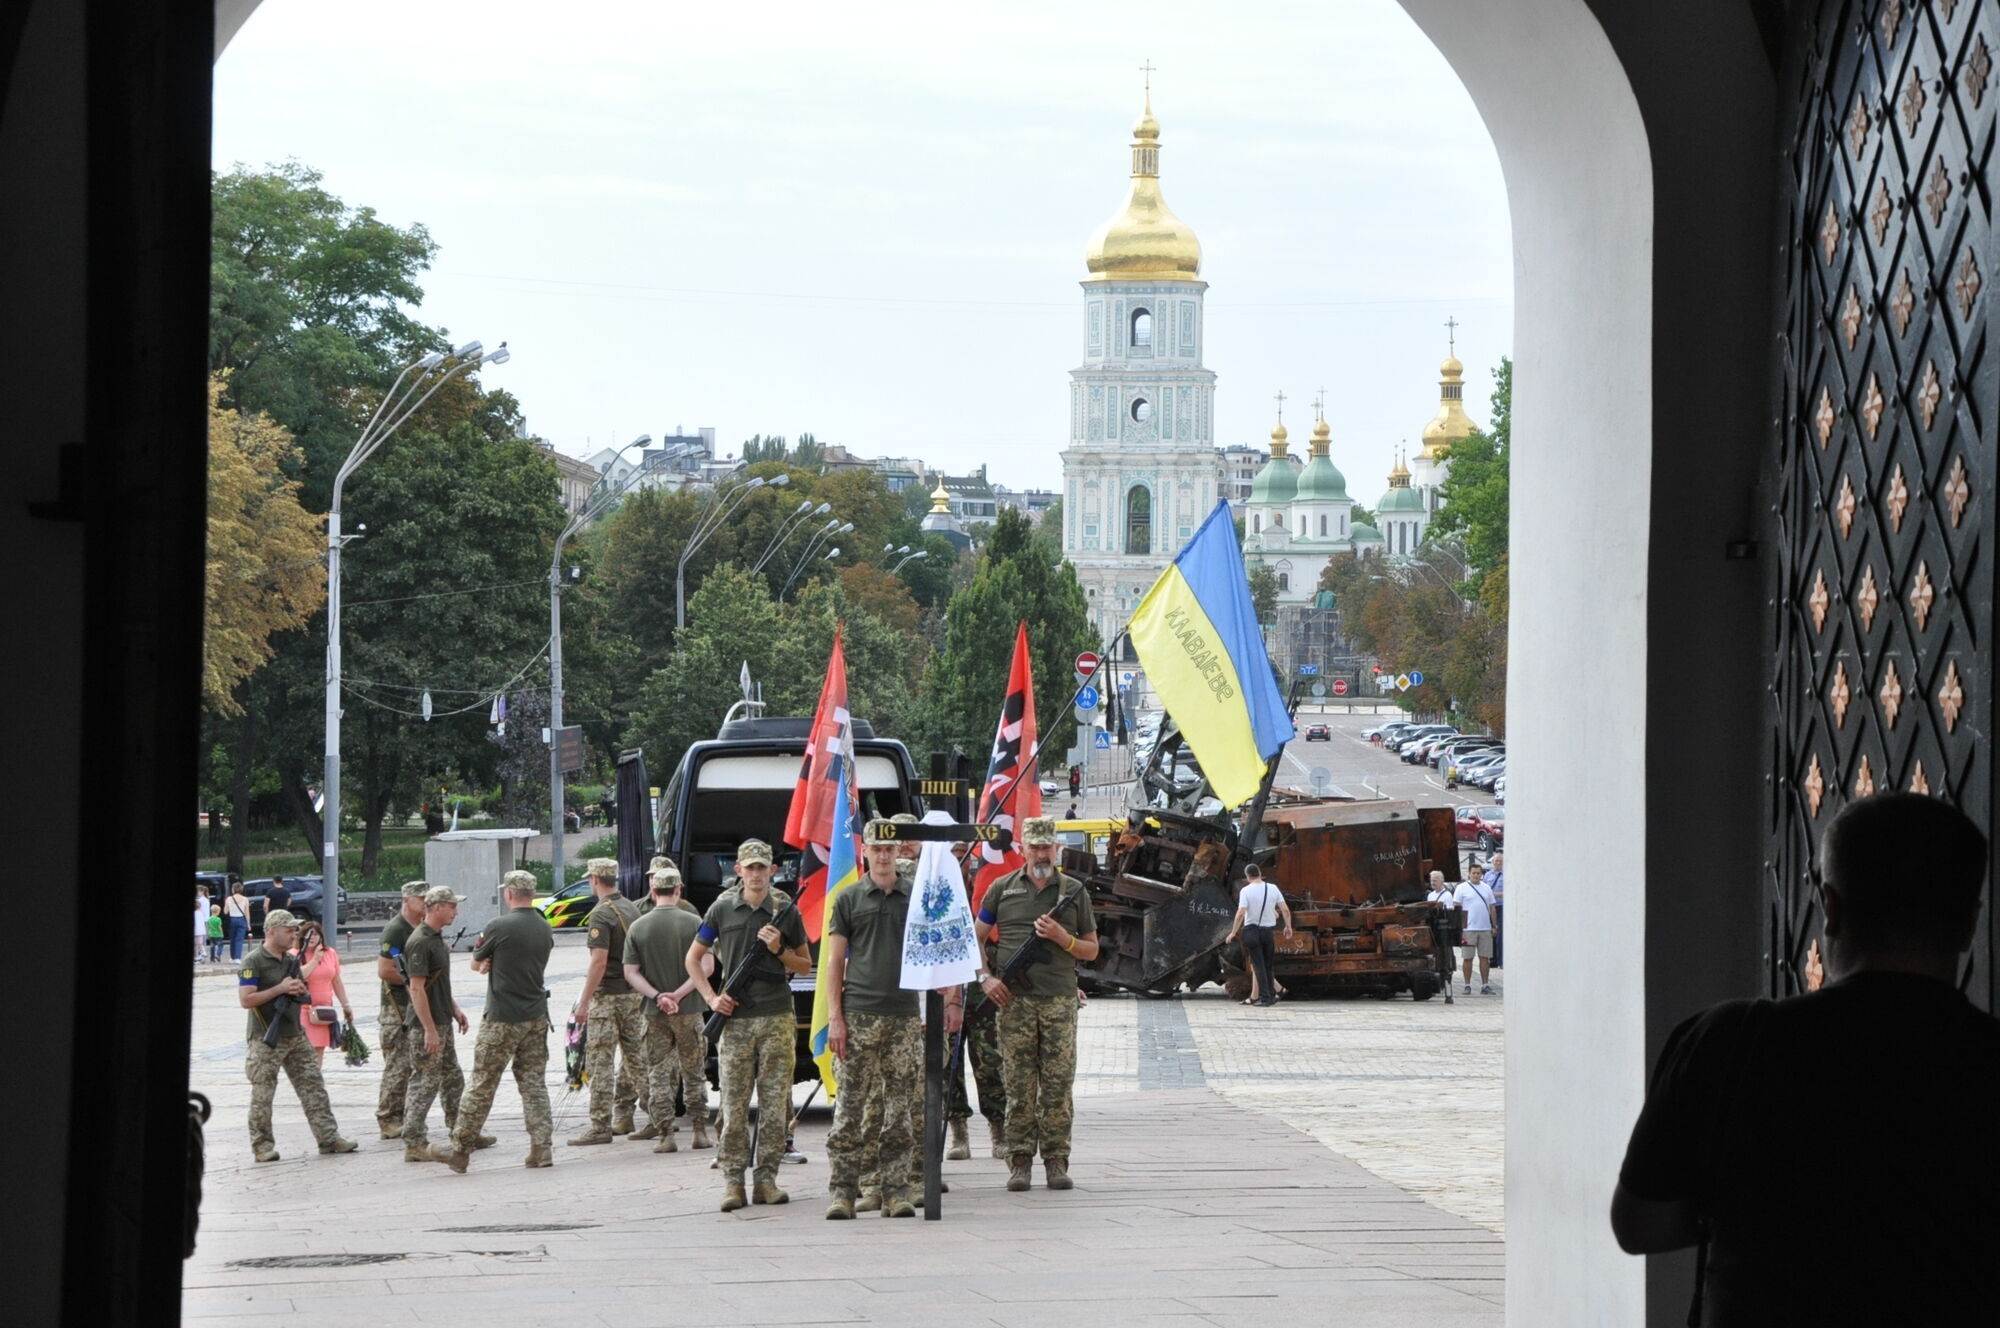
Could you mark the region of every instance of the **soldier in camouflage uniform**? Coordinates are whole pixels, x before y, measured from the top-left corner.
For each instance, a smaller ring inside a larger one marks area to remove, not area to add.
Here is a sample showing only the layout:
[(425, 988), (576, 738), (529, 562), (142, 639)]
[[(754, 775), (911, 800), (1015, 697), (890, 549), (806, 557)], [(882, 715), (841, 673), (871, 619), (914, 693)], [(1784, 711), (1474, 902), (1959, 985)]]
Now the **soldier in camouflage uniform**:
[(991, 884), (977, 914), (981, 928), (998, 928), (993, 954), (1009, 956), (1032, 935), (1045, 941), (1037, 960), (1010, 986), (983, 970), (979, 982), (986, 997), (996, 1003), (1007, 1096), (1008, 1190), (1029, 1190), (1035, 1152), (1042, 1154), (1048, 1188), (1066, 1190), (1074, 1186), (1068, 1172), (1076, 1049), (1076, 963), (1096, 958), (1098, 943), (1090, 898), (1079, 882), (1055, 867), (1058, 850), (1053, 819), (1033, 816), (1022, 823), (1021, 838), (1026, 866)]
[(475, 1047), (473, 1073), (462, 1098), (447, 1164), (463, 1175), (491, 1109), (501, 1077), (511, 1063), (531, 1144), (524, 1164), (532, 1169), (552, 1165), (552, 1118), (546, 1079), (549, 1027), (544, 973), (555, 941), (547, 921), (532, 907), (537, 880), (525, 871), (509, 871), (503, 879), (503, 897), (508, 911), (487, 925), (472, 953), (471, 969), (488, 977), (488, 994)]
[[(286, 1074), (299, 1098), (322, 1155), (353, 1152), (358, 1145), (340, 1137), (319, 1067), (299, 1022), (299, 1010), (310, 1001), (307, 985), (286, 955), (298, 938), (299, 922), (288, 910), (272, 910), (264, 920), (264, 942), (247, 953), (239, 966), (239, 1004), (249, 1012), (246, 1033), (246, 1076), (252, 1087), (248, 1118), (253, 1155), (258, 1163), (278, 1160), (271, 1115), (279, 1072)], [(280, 1015), (271, 1003), (281, 996), (291, 997), (294, 1003)], [(274, 1047), (264, 1040), (274, 1018), (280, 1030)]]
[[(402, 955), (411, 997), (406, 1034), (410, 1039), (411, 1073), (405, 1101), (403, 1137), (405, 1162), (449, 1161), (449, 1149), (434, 1148), (428, 1143), (427, 1117), (432, 1101), (442, 1098), (447, 1131), (455, 1128), (464, 1087), (464, 1075), (456, 1054), (455, 1034), (469, 1030), (469, 1020), (452, 995), (450, 980), (450, 946), (442, 933), (456, 917), (458, 904), (465, 898), (447, 886), (433, 885), (423, 895), (424, 921), (412, 933)], [(474, 1146), (484, 1148), (496, 1142), (492, 1136), (478, 1135)]]
[[(705, 1068), (706, 1045), (701, 1026), (709, 1011), (695, 993), (695, 983), (687, 969), (687, 953), (699, 930), (702, 916), (682, 899), (682, 878), (670, 862), (650, 875), (650, 910), (633, 924), (625, 952), (625, 977), (644, 1003), (650, 1100), (661, 1108), (648, 1122), (659, 1127), (655, 1153), (676, 1152), (674, 1102), (684, 1094), (696, 1149), (709, 1147)], [(712, 976), (713, 956), (705, 958)]]
[[(587, 868), (597, 902), (586, 921), (589, 965), (577, 1008), (577, 1018), (586, 1023), (586, 1066), (590, 1090), (589, 1127), (568, 1141), (571, 1146), (608, 1145), (617, 1135), (631, 1133), (644, 1034), (642, 1002), (626, 980), (623, 961), (630, 928), (639, 915), (636, 904), (619, 894), (617, 862), (608, 858), (594, 858)], [(620, 1052), (629, 1072), (621, 1076), (618, 1064)]]
[[(968, 987), (963, 1037), (963, 1060), (968, 1063), (977, 1089), (979, 1110), (987, 1125), (991, 1155), (997, 1159), (1006, 1159), (1005, 1120), (1006, 1100), (997, 1022), (982, 992), (975, 983)], [(970, 1157), (970, 1141), (962, 1127), (972, 1114), (963, 1073), (947, 1077), (948, 1117), (954, 1124), (953, 1145), (947, 1157), (955, 1159)], [(969, 847), (960, 864), (966, 875), (967, 898), (976, 913), (984, 894), (975, 894), (976, 876), (984, 862), (976, 848)]]
[(405, 1032), (409, 1013), (409, 996), (402, 964), (403, 949), (416, 926), (424, 919), (423, 895), (430, 885), (424, 880), (405, 881), (401, 888), (401, 912), (385, 926), (380, 939), (377, 972), (382, 984), (378, 1015), (378, 1032), (383, 1059), (377, 1113), (380, 1136), (385, 1139), (400, 1138), (410, 1071), (408, 1039)]
[[(723, 893), (709, 909), (688, 950), (686, 968), (710, 1008), (726, 1017), (718, 1049), (723, 1117), (719, 1164), (726, 1184), (722, 1212), (746, 1206), (743, 1172), (749, 1162), (749, 1109), (753, 1087), (762, 1113), (755, 1167), (755, 1203), (786, 1203), (789, 1196), (775, 1182), (789, 1124), (796, 1031), (788, 974), (810, 973), (812, 963), (802, 920), (789, 897), (771, 886), (773, 856), (769, 844), (752, 838), (740, 845), (735, 865), (739, 884)], [(758, 960), (736, 994), (718, 993), (703, 963), (713, 951), (716, 970), (727, 983), (748, 956)]]

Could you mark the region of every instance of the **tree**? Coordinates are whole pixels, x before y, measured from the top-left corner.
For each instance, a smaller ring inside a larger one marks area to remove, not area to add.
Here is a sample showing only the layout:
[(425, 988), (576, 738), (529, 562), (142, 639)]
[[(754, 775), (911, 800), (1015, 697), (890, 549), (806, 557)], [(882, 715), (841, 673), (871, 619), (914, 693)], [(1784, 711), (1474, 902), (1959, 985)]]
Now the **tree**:
[(1268, 625), (1275, 622), (1280, 587), (1276, 571), (1266, 563), (1260, 561), (1253, 564), (1248, 569), (1247, 578), (1256, 619), (1259, 623)]
[(825, 464), (825, 449), (811, 432), (802, 432), (799, 436), (796, 445), (790, 458), (791, 464), (802, 469), (817, 471)]
[(918, 634), (921, 626), (921, 609), (902, 580), (874, 564), (863, 563), (840, 569), (837, 582), (847, 603), (879, 620), (893, 629), (913, 638)]
[(1470, 564), (1482, 575), (1499, 565), (1508, 550), (1510, 497), (1509, 480), (1512, 361), (1504, 357), (1495, 373), (1496, 385), (1491, 399), (1492, 421), (1490, 430), (1475, 429), (1468, 437), (1449, 446), (1449, 473), (1441, 492), (1443, 504), (1427, 531), (1427, 538), (1456, 535), (1462, 538)]
[(208, 541), (206, 575), (203, 687), (204, 702), (220, 715), (239, 716), (244, 712), (238, 688), (273, 655), (274, 636), (301, 627), (324, 602), (323, 521), (306, 513), (298, 502), (299, 483), (285, 474), (298, 457), (291, 436), (264, 414), (247, 417), (220, 404), (226, 382), (217, 374), (209, 383)]

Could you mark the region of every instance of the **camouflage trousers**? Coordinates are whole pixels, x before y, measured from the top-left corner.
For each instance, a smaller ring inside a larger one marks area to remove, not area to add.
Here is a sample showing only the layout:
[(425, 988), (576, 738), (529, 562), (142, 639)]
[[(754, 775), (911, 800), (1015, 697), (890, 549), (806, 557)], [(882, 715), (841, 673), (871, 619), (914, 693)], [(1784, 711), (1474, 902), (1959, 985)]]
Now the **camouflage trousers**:
[(723, 1118), (719, 1152), (725, 1183), (735, 1183), (751, 1163), (749, 1151), (750, 1099), (754, 1088), (761, 1114), (754, 1178), (774, 1183), (784, 1154), (790, 1112), (796, 1031), (791, 1013), (757, 1016), (733, 1016), (725, 1022), (718, 1051)]
[[(835, 1060), (837, 1092), (835, 1121), (826, 1143), (829, 1166), (829, 1193), (855, 1198), (864, 1184), (890, 1197), (906, 1195), (918, 1170), (918, 1143), (923, 1111), (923, 1047), (921, 1022), (915, 1015), (855, 1013), (847, 1015), (847, 1056)], [(875, 1173), (873, 1181), (863, 1176), (863, 1171)]]
[(697, 1000), (690, 1000), (689, 1007), (674, 1015), (649, 1014), (644, 1017), (646, 1030), (645, 1049), (648, 1065), (648, 1119), (670, 1138), (675, 1128), (674, 1110), (677, 1097), (683, 1094), (690, 1122), (707, 1123), (705, 1061), (706, 1043), (701, 1031), (705, 1013)]
[(609, 1130), (616, 1119), (629, 1121), (639, 1096), (636, 1084), (643, 1082), (644, 1004), (638, 993), (594, 993), (589, 1007), (586, 1040), (586, 1067), (590, 1091), (589, 1122), (592, 1130)]
[(998, 1034), (1003, 1060), (1007, 1109), (1005, 1127), (1008, 1153), (1066, 1160), (1070, 1153), (1076, 1049), (1077, 1002), (1073, 993), (1056, 996), (1018, 995), (997, 1014)]
[(246, 1046), (246, 1077), (252, 1087), (248, 1116), (249, 1132), (253, 1149), (275, 1146), (272, 1117), (277, 1082), (281, 1069), (295, 1090), (317, 1142), (327, 1144), (339, 1135), (321, 1073), (310, 1043), (303, 1035), (280, 1039), (276, 1047), (267, 1046), (260, 1038), (251, 1039)]
[(406, 1031), (409, 1049), (410, 1071), (404, 1106), (402, 1138), (406, 1149), (428, 1145), (427, 1114), (434, 1100), (442, 1099), (446, 1128), (449, 1133), (456, 1125), (465, 1085), (464, 1075), (456, 1054), (456, 1026), (452, 1019), (446, 1018), (437, 1025), (440, 1043), (437, 1053), (427, 1053), (424, 1048), (424, 1034), (421, 1024), (410, 1025)]
[[(973, 996), (968, 999), (963, 1061), (968, 1062), (977, 1091), (979, 1114), (991, 1122), (1004, 1122), (1006, 1099), (997, 1021), (990, 1014), (973, 1022), (972, 1015), (984, 1004), (983, 997)], [(946, 1070), (947, 1117), (950, 1121), (970, 1118), (972, 1110), (966, 1089), (965, 1066), (961, 1065), (959, 1074)]]
[(379, 1037), (383, 1068), (378, 1097), (377, 1120), (383, 1130), (400, 1130), (410, 1074), (408, 1031), (403, 1021), (404, 1007), (385, 1001), (379, 1016)]
[(532, 1146), (550, 1146), (554, 1138), (547, 1080), (549, 1020), (545, 1017), (521, 1022), (499, 1022), (483, 1018), (475, 1041), (473, 1070), (462, 1096), (452, 1133), (454, 1148), (469, 1152), (488, 1119), (501, 1078), (511, 1064), (514, 1080), (522, 1101), (527, 1129)]

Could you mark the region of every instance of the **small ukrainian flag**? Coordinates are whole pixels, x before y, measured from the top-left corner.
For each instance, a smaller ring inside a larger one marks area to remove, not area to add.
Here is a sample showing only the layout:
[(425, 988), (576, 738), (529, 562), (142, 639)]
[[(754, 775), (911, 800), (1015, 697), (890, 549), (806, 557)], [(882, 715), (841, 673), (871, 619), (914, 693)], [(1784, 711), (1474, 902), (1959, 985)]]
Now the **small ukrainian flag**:
[(1146, 671), (1148, 683), (1185, 736), (1218, 799), (1232, 808), (1256, 795), (1269, 761), (1295, 733), (1259, 630), (1229, 506), (1221, 500), (1197, 532), (1151, 588), (1132, 617), (1128, 630)]

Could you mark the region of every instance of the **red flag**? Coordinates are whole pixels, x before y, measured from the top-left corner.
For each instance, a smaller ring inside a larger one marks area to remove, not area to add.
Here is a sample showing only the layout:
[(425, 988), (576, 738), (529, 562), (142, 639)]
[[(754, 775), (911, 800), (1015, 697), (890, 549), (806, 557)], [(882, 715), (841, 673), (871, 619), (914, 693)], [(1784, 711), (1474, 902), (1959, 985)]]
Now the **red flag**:
[(815, 943), (820, 938), (835, 807), (841, 788), (838, 773), (842, 763), (853, 770), (853, 752), (841, 628), (837, 625), (827, 670), (782, 838), (787, 844), (802, 850), (796, 902), (808, 935)]
[(1024, 620), (1018, 626), (1007, 689), (976, 821), (1002, 825), (1010, 831), (1010, 844), (1004, 851), (992, 844), (980, 845), (983, 863), (975, 876), (971, 903), (976, 913), (990, 882), (1024, 865), (1018, 846), (1016, 829), (1025, 819), (1042, 815), (1041, 791), (1035, 762), (1037, 735), (1028, 637)]

